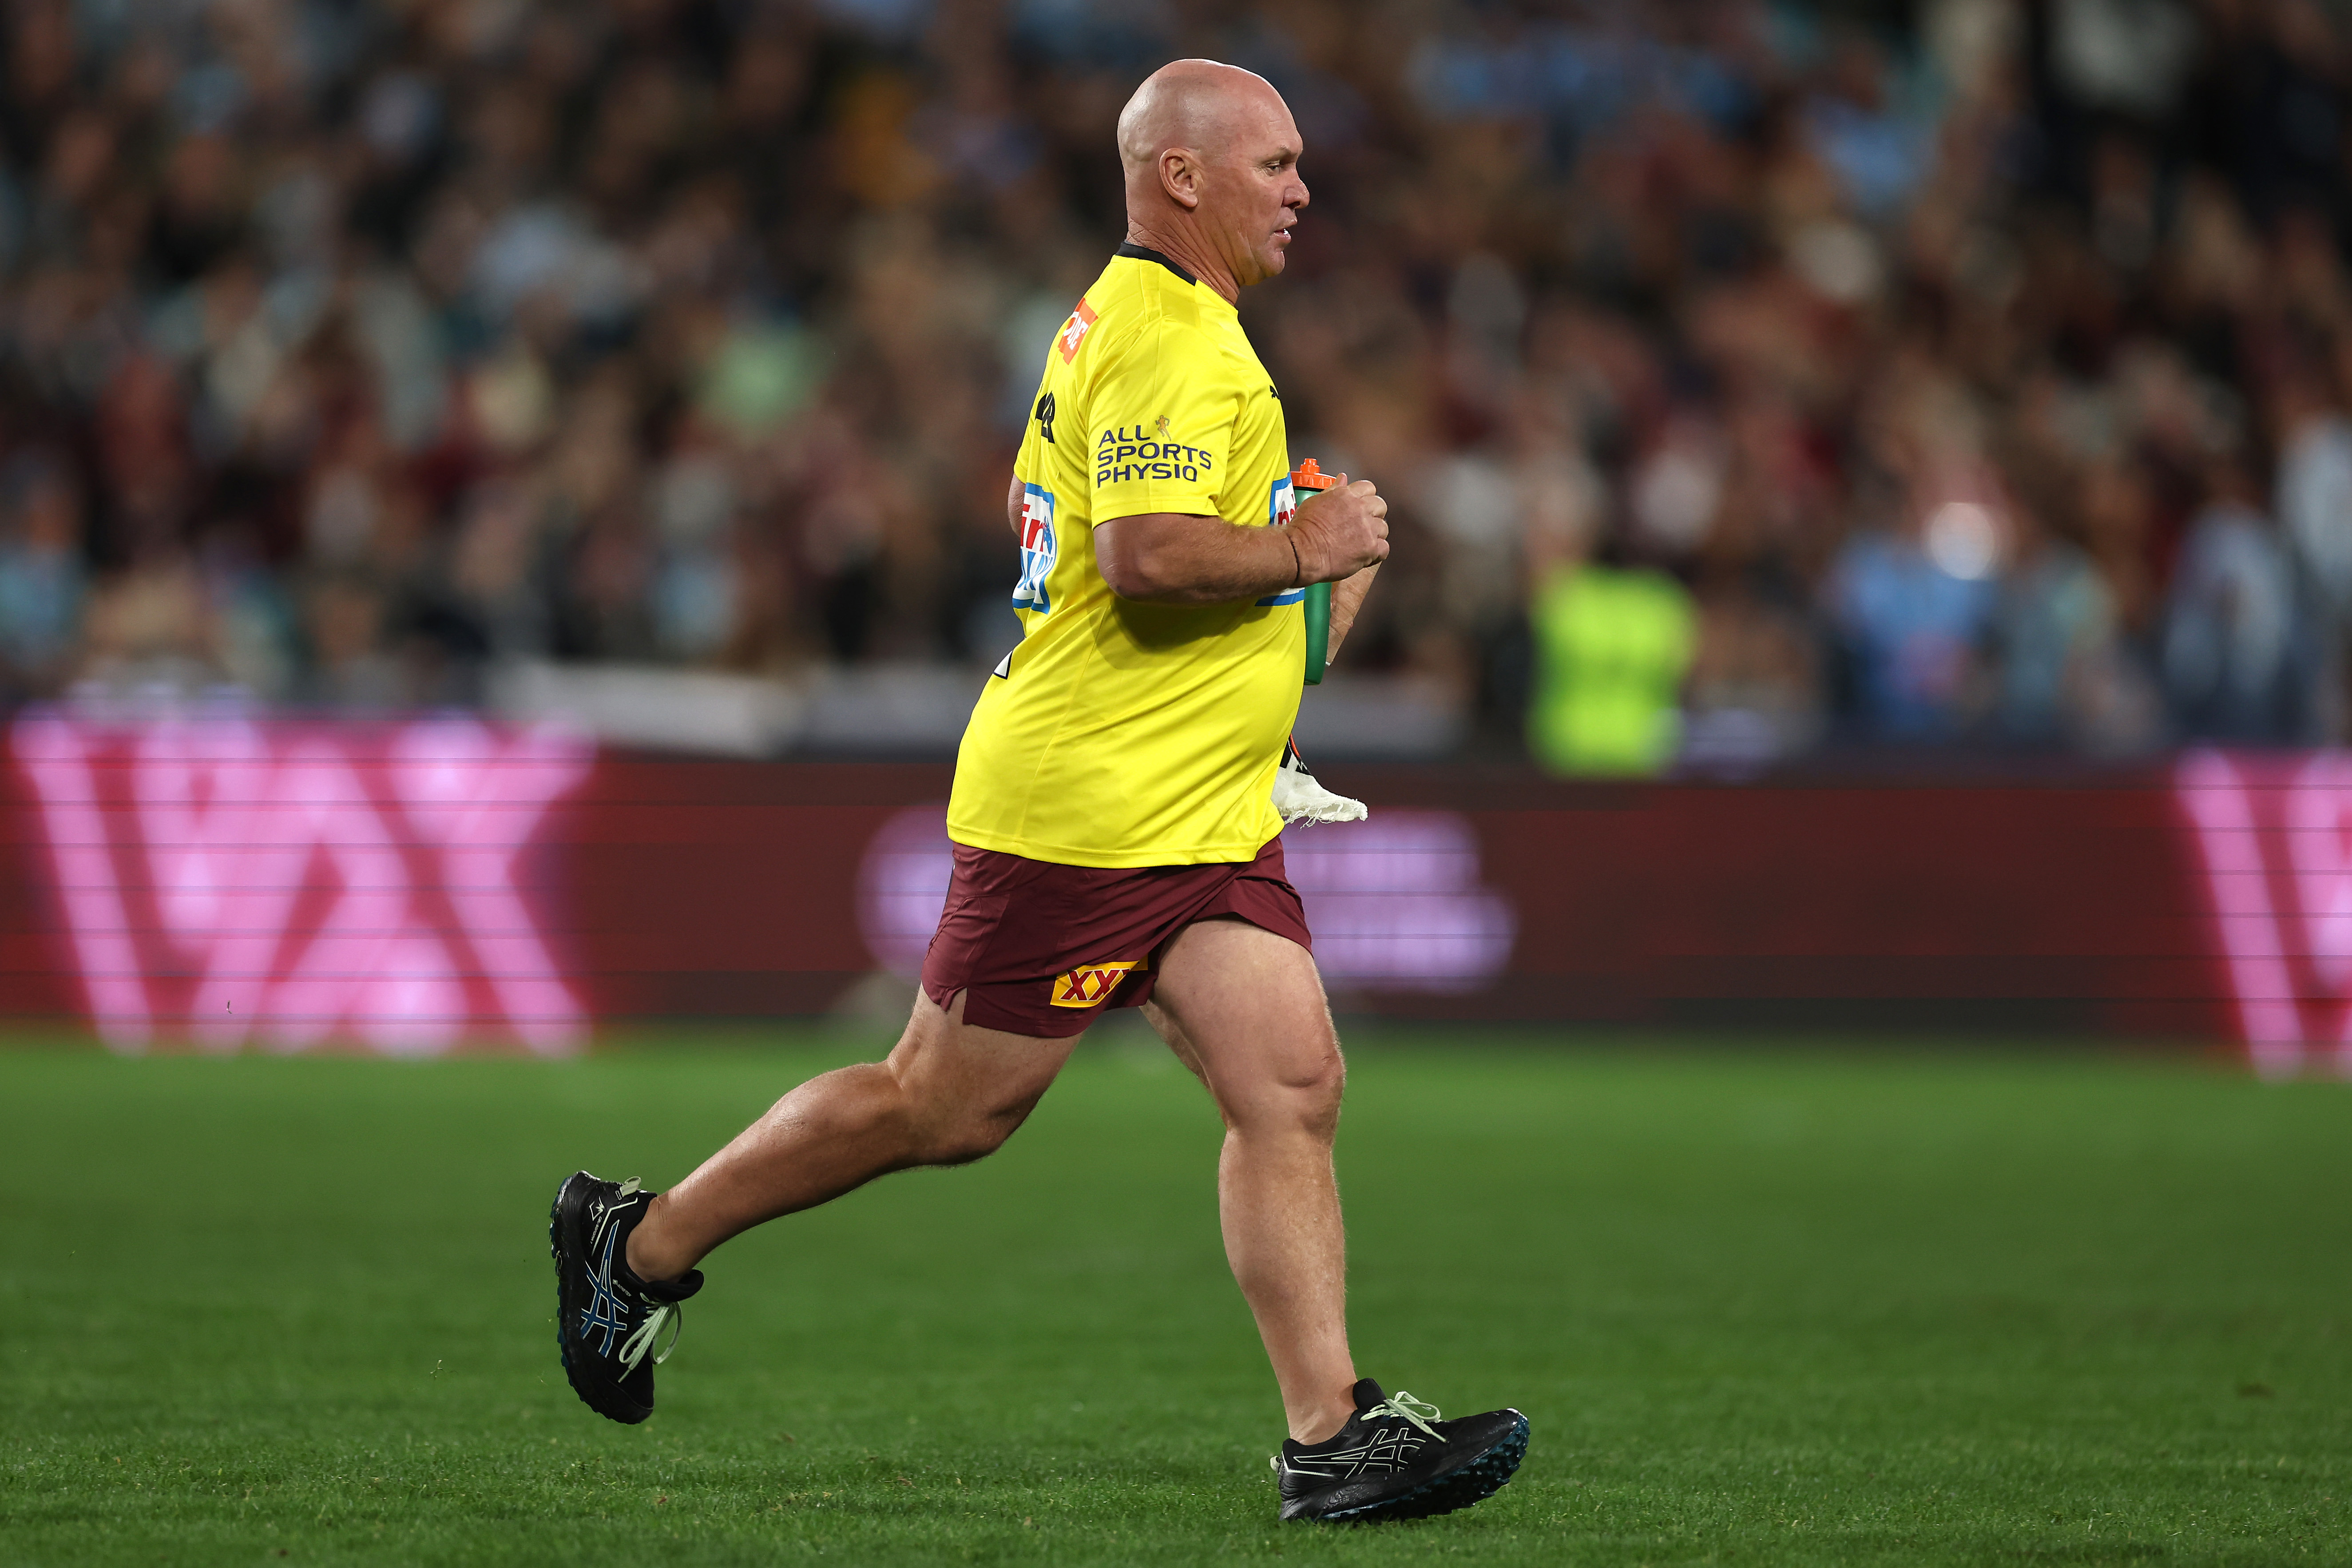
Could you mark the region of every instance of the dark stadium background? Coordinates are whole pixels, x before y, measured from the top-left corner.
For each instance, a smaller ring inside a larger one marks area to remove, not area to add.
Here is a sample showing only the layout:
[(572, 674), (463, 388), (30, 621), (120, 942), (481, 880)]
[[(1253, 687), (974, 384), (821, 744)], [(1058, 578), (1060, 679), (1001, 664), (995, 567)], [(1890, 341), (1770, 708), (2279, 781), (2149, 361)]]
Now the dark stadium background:
[[(81, 1564), (1073, 1563), (2076, 1564), (2214, 1568), (2345, 1561), (2352, 1517), (2352, 0), (0, 0), (0, 1563)], [(569, 1171), (671, 1184), (797, 1081), (891, 1048), (947, 879), (943, 807), (961, 726), (1015, 627), (1005, 475), (1049, 340), (1123, 235), (1113, 120), (1147, 71), (1195, 54), (1263, 71), (1296, 109), (1312, 195), (1284, 278), (1242, 297), (1300, 458), (1380, 482), (1397, 549), (1297, 738), (1320, 779), (1372, 815), (1286, 836), (1349, 1058), (1339, 1145), (1358, 1370), (1460, 1414), (1512, 1404), (1534, 1428), (1525, 1468), (1475, 1510), (1391, 1530), (1278, 1526), (1274, 1389), (1218, 1234), (1215, 1109), (1131, 1013), (1094, 1028), (1017, 1138), (969, 1168), (898, 1174), (724, 1247), (641, 1427), (597, 1420), (551, 1354), (546, 1205)]]
[[(2338, 1034), (2352, 985), (2352, 796), (2330, 752), (2352, 727), (2352, 343), (2345, 18), (2320, 0), (1925, 0), (1918, 5), (1459, 5), (912, 0), (17, 4), (6, 8), (0, 98), (0, 682), (16, 706), (0, 1009), (91, 1020), (115, 1042), (576, 1046), (603, 1019), (821, 1013), (898, 994), (940, 849), (926, 818), (978, 681), (1015, 635), (1002, 487), (1046, 342), (1123, 231), (1111, 121), (1141, 73), (1188, 51), (1263, 70), (1297, 109), (1313, 195), (1286, 277), (1244, 299), (1301, 457), (1377, 479), (1395, 500), (1396, 554), (1329, 683), (1307, 694), (1299, 737), (1328, 784), (1372, 801), (1369, 825), (1293, 835), (1343, 1005), (1415, 1017), (2022, 1029), (2254, 1042), (2281, 1071)], [(458, 772), (418, 784), (416, 752), (446, 744)]]

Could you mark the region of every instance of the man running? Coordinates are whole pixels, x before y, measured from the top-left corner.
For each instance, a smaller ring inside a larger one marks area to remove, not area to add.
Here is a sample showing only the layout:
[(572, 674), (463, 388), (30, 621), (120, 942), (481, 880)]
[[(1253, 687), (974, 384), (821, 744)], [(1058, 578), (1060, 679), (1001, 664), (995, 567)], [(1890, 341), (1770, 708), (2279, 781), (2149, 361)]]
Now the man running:
[(1008, 520), (1020, 537), (1022, 643), (993, 671), (962, 740), (949, 814), (954, 875), (906, 1033), (885, 1062), (848, 1067), (803, 1083), (685, 1180), (660, 1195), (580, 1173), (563, 1183), (551, 1215), (563, 1364), (582, 1399), (609, 1418), (636, 1423), (652, 1412), (654, 1348), (703, 1279), (694, 1265), (726, 1239), (767, 1220), (820, 1205), (889, 1171), (971, 1162), (995, 1151), (1033, 1110), (1087, 1026), (1108, 1008), (1135, 1005), (1209, 1089), (1229, 1128), (1219, 1166), (1220, 1215), (1229, 1262), (1255, 1318), (1282, 1395), (1289, 1434), (1276, 1462), (1284, 1519), (1419, 1518), (1471, 1505), (1507, 1482), (1526, 1450), (1528, 1422), (1514, 1409), (1445, 1422), (1432, 1406), (1356, 1376), (1344, 1324), (1344, 1237), (1331, 1160), (1344, 1069), (1298, 898), (1285, 878), (1274, 778), (1301, 694), (1304, 586), (1334, 583), (1334, 647), (1388, 551), (1384, 500), (1360, 480), (1295, 508), (1280, 399), (1238, 323), (1238, 289), (1279, 274), (1307, 191), (1297, 173), (1301, 140), (1282, 99), (1263, 79), (1227, 65), (1189, 59), (1162, 68), (1139, 88), (1118, 121), (1129, 237), (1055, 337), (1008, 495)]

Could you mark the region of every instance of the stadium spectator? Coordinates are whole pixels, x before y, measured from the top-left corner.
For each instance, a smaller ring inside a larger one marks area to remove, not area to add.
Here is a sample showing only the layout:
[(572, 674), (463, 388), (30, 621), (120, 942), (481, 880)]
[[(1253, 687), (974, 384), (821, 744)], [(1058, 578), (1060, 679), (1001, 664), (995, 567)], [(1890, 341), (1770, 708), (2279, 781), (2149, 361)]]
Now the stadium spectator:
[(2116, 599), (2095, 562), (2078, 544), (2054, 531), (2036, 508), (2013, 501), (2008, 514), (2016, 531), (2013, 562), (2002, 578), (1991, 621), (1993, 662), (1999, 672), (1996, 714), (1999, 734), (2009, 743), (2030, 747), (2068, 744), (2094, 753), (2126, 753), (2143, 749), (2153, 740), (2161, 719), (2151, 684), (2138, 678), (2123, 639)]
[(2244, 742), (2283, 742), (2299, 738), (2304, 704), (2291, 559), (2268, 519), (2253, 507), (2241, 471), (2224, 466), (2211, 498), (2191, 523), (2184, 541), (2164, 625), (2163, 657), (2167, 689), (2182, 731), (2189, 736)]
[(75, 644), (85, 593), (80, 498), (68, 474), (58, 465), (29, 452), (18, 458), (0, 479), (0, 510), (5, 531), (0, 534), (0, 658), (5, 658), (5, 689), (11, 696), (47, 694), (57, 689)]
[(1535, 690), (1528, 715), (1528, 742), (1535, 757), (1547, 770), (1562, 774), (1641, 774), (1655, 773), (1672, 762), (1681, 743), (1680, 689), (1692, 660), (1696, 618), (1687, 591), (1666, 573), (1623, 563), (1581, 559), (1580, 552), (1565, 550), (1536, 584), (1530, 611), (1536, 652)]

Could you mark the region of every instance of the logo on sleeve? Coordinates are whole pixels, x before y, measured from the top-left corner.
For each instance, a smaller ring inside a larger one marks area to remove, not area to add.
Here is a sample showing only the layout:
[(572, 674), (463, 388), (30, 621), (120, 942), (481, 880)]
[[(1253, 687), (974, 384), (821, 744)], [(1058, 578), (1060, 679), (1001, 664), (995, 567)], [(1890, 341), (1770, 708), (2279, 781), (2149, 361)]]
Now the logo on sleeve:
[[(1269, 527), (1288, 527), (1296, 513), (1296, 493), (1292, 480), (1286, 475), (1272, 482), (1269, 501)], [(1286, 590), (1255, 602), (1255, 607), (1276, 607), (1303, 602), (1306, 591), (1302, 587)]]
[(1087, 332), (1098, 318), (1097, 314), (1082, 297), (1073, 313), (1066, 321), (1058, 335), (1059, 351), (1066, 363), (1073, 363)]
[(1116, 961), (1085, 966), (1058, 975), (1051, 982), (1050, 1003), (1056, 1007), (1088, 1008), (1102, 1004), (1129, 973), (1140, 967), (1140, 961)]
[(1024, 484), (1021, 535), (1021, 575), (1011, 598), (1013, 609), (1045, 614), (1051, 609), (1045, 584), (1057, 556), (1055, 520), (1055, 500), (1053, 493), (1034, 484)]
[(1034, 416), (1040, 426), (1042, 437), (1049, 443), (1055, 443), (1054, 426), (1056, 415), (1055, 408), (1055, 395), (1051, 392), (1046, 392), (1039, 399), (1035, 406)]

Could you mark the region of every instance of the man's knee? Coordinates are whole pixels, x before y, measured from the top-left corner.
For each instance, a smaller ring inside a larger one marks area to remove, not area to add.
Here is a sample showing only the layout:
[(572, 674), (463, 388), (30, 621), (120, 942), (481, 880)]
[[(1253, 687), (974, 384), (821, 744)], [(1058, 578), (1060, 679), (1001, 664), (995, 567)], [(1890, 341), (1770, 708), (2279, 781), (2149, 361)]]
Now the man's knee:
[(1296, 1089), (1302, 1123), (1312, 1132), (1328, 1142), (1335, 1136), (1344, 1091), (1345, 1069), (1342, 1057), (1335, 1043), (1317, 1058), (1308, 1072), (1302, 1078)]
[(961, 1075), (915, 1074), (900, 1076), (898, 1085), (900, 1110), (912, 1163), (928, 1167), (969, 1164), (995, 1152), (1024, 1121), (1043, 1092), (1006, 1100), (1000, 1085), (976, 1086)]
[(909, 1026), (884, 1066), (896, 1086), (905, 1162), (923, 1166), (970, 1163), (994, 1152), (1022, 1124), (1055, 1078), (1073, 1042), (1018, 1037), (962, 1025), (964, 995), (959, 994), (944, 1012), (926, 994), (919, 996)]
[(1306, 1050), (1264, 1065), (1255, 1081), (1223, 1086), (1219, 1096), (1229, 1125), (1238, 1131), (1289, 1135), (1302, 1133), (1328, 1143), (1336, 1135), (1345, 1083), (1344, 1060), (1335, 1042), (1321, 1048)]
[(919, 1163), (929, 1166), (956, 1166), (973, 1163), (999, 1150), (1025, 1116), (1025, 1111), (1011, 1115), (976, 1116), (951, 1116), (926, 1128), (919, 1142)]
[(979, 1090), (961, 1075), (893, 1070), (896, 1101), (893, 1110), (906, 1163), (926, 1166), (960, 1165), (978, 1161), (999, 1148), (1025, 1117), (1028, 1106), (1003, 1104), (999, 1098)]

